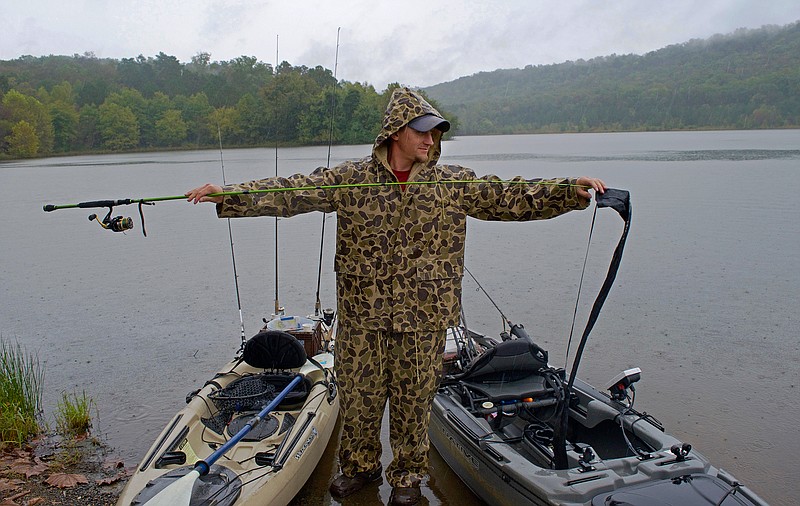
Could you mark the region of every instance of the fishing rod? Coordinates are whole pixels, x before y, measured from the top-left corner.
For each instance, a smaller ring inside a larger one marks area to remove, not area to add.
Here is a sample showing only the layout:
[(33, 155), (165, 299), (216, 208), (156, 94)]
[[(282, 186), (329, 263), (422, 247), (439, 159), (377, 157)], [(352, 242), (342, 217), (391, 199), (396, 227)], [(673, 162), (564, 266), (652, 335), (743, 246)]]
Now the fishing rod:
[[(510, 321), (477, 279), (465, 265), (464, 270), (469, 274), (478, 286), (479, 290), (483, 292), (500, 314), (504, 324), (504, 330), (500, 335), (503, 341), (511, 339), (511, 335), (526, 340), (538, 348), (536, 344), (524, 328), (523, 324), (515, 324)], [(505, 325), (509, 326), (509, 332), (506, 332)]]
[[(231, 196), (279, 192), (325, 190), (332, 189), (365, 188), (375, 187), (404, 186), (448, 184), (516, 184), (527, 185), (536, 184), (563, 187), (573, 187), (590, 188), (590, 186), (571, 183), (566, 183), (547, 181), (525, 180), (507, 180), (470, 179), (466, 180), (444, 180), (399, 182), (395, 181), (368, 183), (335, 184), (327, 185), (311, 185), (292, 187), (278, 187), (209, 193), (206, 197)], [(94, 208), (125, 205), (186, 199), (186, 195), (177, 195), (140, 198), (131, 198), (115, 200), (101, 200), (59, 205), (45, 204), (42, 209), (46, 212), (72, 208)]]
[[(227, 223), (229, 235), (233, 271), (237, 303), (240, 320), (241, 336), (241, 348), (243, 351), (246, 341), (246, 336), (243, 318), (242, 308), (238, 278), (233, 239), (232, 234), (231, 219), (227, 217)], [(218, 129), (219, 151), (223, 185), (227, 184), (226, 181), (222, 146), (221, 129), (218, 123)]]
[[(275, 215), (275, 245), (274, 249), (275, 255), (275, 279), (274, 288), (275, 292), (274, 297), (274, 310), (273, 314), (277, 317), (283, 314), (283, 309), (280, 304), (279, 299), (279, 217)], [(275, 124), (274, 130), (275, 142), (275, 177), (278, 178), (278, 153), (279, 149), (278, 142), (278, 113), (277, 106), (274, 110), (274, 115), (273, 120)], [(277, 70), (280, 63), (279, 56), (279, 34), (276, 34), (276, 46), (275, 73), (277, 78)]]
[[(330, 121), (329, 130), (329, 141), (328, 145), (326, 167), (330, 168), (331, 150), (333, 139), (334, 123), (336, 103), (338, 60), (340, 33), (341, 27), (337, 27), (337, 39), (336, 46), (332, 88)], [(327, 216), (323, 212), (322, 220), (318, 269), (315, 306), (314, 315), (319, 317), (321, 309), (320, 290), (322, 273), (322, 266), (324, 247), (325, 227)]]
[(505, 325), (512, 327), (513, 325), (493, 299), (477, 279), (465, 265), (464, 269), (476, 283), (480, 291), (483, 292), (495, 308), (499, 313), (503, 321), (504, 329), (505, 333)]
[[(391, 181), (372, 183), (361, 183), (299, 186), (295, 187), (278, 187), (221, 192), (217, 192), (206, 195), (206, 197), (218, 197), (275, 193), (364, 188), (387, 187), (404, 185), (409, 186), (426, 186), (442, 184), (447, 185), (494, 184), (527, 185), (536, 184), (561, 187), (573, 187), (590, 188), (589, 186), (570, 183), (547, 181), (467, 179), (463, 180), (411, 181), (405, 182)], [(145, 236), (143, 205), (153, 205), (158, 202), (181, 200), (187, 200), (187, 195), (176, 195), (141, 198), (130, 198), (114, 200), (100, 200), (58, 205), (50, 204), (43, 205), (43, 211), (48, 212), (59, 210), (77, 208), (81, 209), (100, 208), (108, 208), (109, 212), (104, 219), (107, 223), (103, 228), (117, 232), (123, 232), (133, 228), (133, 222), (131, 218), (122, 216), (112, 217), (114, 207), (129, 205), (138, 205), (142, 225), (142, 229)], [(90, 220), (94, 221), (96, 216), (90, 215)]]

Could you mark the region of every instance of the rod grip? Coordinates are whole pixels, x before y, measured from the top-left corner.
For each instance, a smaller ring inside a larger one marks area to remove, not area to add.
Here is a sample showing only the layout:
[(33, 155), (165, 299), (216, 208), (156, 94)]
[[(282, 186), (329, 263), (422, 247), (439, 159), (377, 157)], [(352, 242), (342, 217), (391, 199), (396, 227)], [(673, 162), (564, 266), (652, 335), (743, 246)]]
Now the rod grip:
[(44, 213), (45, 212), (51, 212), (57, 209), (58, 208), (54, 205), (50, 204), (47, 204), (43, 206)]
[(120, 204), (120, 201), (108, 200), (100, 200), (98, 201), (90, 201), (78, 203), (76, 206), (79, 208), (90, 208), (107, 207), (111, 207)]

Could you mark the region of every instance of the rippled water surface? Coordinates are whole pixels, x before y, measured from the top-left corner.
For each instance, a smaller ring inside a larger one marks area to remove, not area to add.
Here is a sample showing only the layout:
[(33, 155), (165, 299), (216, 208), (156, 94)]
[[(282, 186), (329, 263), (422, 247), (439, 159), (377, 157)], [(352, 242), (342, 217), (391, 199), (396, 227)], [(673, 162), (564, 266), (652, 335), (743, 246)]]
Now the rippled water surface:
[[(800, 130), (785, 131), (546, 135), (459, 138), (444, 144), (443, 161), (472, 167), (481, 175), (545, 177), (591, 174), (632, 193), (633, 223), (618, 278), (589, 341), (579, 374), (600, 388), (621, 369), (639, 366), (644, 372), (637, 391), (636, 407), (657, 416), (676, 437), (691, 444), (774, 504), (795, 504), (800, 498), (794, 467), (800, 448), (796, 426), (800, 416), (800, 359), (798, 303), (800, 290), (800, 218), (795, 189), (800, 171)], [(177, 195), (206, 181), (221, 182), (219, 151), (182, 152), (68, 157), (0, 164), (2, 261), (0, 268), (0, 334), (37, 353), (46, 370), (45, 403), (50, 418), (62, 391), (86, 391), (99, 405), (97, 427), (130, 465), (139, 461), (158, 432), (182, 405), (185, 394), (199, 387), (236, 351), (240, 338), (227, 226), (209, 206), (166, 201), (145, 209), (148, 237), (143, 237), (136, 207), (117, 209), (133, 217), (137, 227), (125, 235), (107, 232), (87, 220), (89, 210), (73, 209), (42, 213), (42, 204)], [(563, 364), (591, 222), (590, 210), (536, 223), (470, 223), (466, 264), (511, 321), (523, 323), (557, 364)], [(253, 334), (272, 310), (275, 293), (275, 219), (259, 218), (232, 220), (246, 333)], [(322, 216), (314, 214), (279, 220), (278, 283), (280, 301), (291, 313), (313, 312)], [(597, 216), (574, 332), (579, 336), (622, 227), (616, 214), (601, 210)], [(237, 182), (276, 174), (274, 149), (225, 150), (226, 181)], [(473, 498), (435, 453), (425, 496), (431, 504), (466, 504)], [(469, 324), (490, 334), (500, 331), (500, 316), (470, 278), (465, 279), (464, 299)], [(325, 163), (327, 147), (279, 150), (278, 173), (307, 172)], [(298, 502), (336, 504), (325, 492), (336, 466), (334, 442)], [(325, 306), (334, 306), (332, 266), (334, 217), (326, 222), (321, 298)], [(334, 147), (332, 163), (368, 154), (368, 145)], [(371, 504), (389, 499), (385, 483), (348, 504)]]

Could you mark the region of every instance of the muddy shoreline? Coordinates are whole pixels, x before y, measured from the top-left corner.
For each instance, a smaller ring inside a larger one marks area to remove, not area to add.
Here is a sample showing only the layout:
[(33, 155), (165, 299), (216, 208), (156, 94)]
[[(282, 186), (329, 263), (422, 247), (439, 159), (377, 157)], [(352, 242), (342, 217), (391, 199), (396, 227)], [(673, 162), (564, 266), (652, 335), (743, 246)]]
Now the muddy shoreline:
[(109, 447), (99, 439), (92, 436), (86, 436), (66, 441), (58, 436), (42, 436), (20, 448), (7, 448), (0, 452), (0, 506), (64, 505), (69, 506), (80, 504), (87, 506), (113, 506), (132, 471), (123, 461), (117, 458)]

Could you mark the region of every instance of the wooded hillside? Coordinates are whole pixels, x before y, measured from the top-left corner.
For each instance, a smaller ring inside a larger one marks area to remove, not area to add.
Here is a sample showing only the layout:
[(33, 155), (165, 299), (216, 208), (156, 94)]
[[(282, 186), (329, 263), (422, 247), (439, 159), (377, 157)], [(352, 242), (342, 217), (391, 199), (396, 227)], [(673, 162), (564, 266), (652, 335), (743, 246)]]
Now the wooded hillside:
[[(17, 158), (81, 152), (214, 147), (221, 137), (225, 146), (262, 146), (279, 144), (371, 143), (380, 128), (383, 112), (396, 82), (379, 94), (371, 85), (336, 80), (330, 70), (281, 63), (276, 68), (247, 55), (217, 63), (206, 53), (197, 54), (188, 64), (162, 52), (154, 57), (125, 58), (121, 60), (95, 58), (94, 54), (37, 57), (27, 56), (0, 62), (0, 158)], [(614, 55), (563, 63), (481, 73), (421, 90), (451, 122), (455, 135), (519, 133), (642, 130), (800, 127), (800, 21), (783, 27), (765, 27), (674, 45), (643, 55)]]
[(371, 143), (380, 129), (384, 110), (396, 83), (380, 94), (372, 86), (335, 80), (331, 71), (320, 66), (310, 68), (282, 63), (276, 68), (253, 57), (243, 56), (227, 62), (211, 62), (208, 54), (199, 54), (186, 64), (163, 52), (155, 56), (117, 60), (96, 58), (92, 54), (38, 57), (26, 56), (10, 61), (0, 61), (0, 157), (19, 158), (60, 153), (216, 146), (220, 135), (225, 146), (259, 146), (280, 144), (315, 144), (332, 142), (344, 144)]
[(642, 130), (664, 130), (694, 128), (768, 128), (800, 126), (800, 21), (783, 27), (771, 26), (753, 30), (740, 29), (733, 33), (674, 45), (643, 55), (614, 55), (550, 65), (484, 72), (426, 88), (426, 92), (460, 119), (459, 134), (478, 134)]

